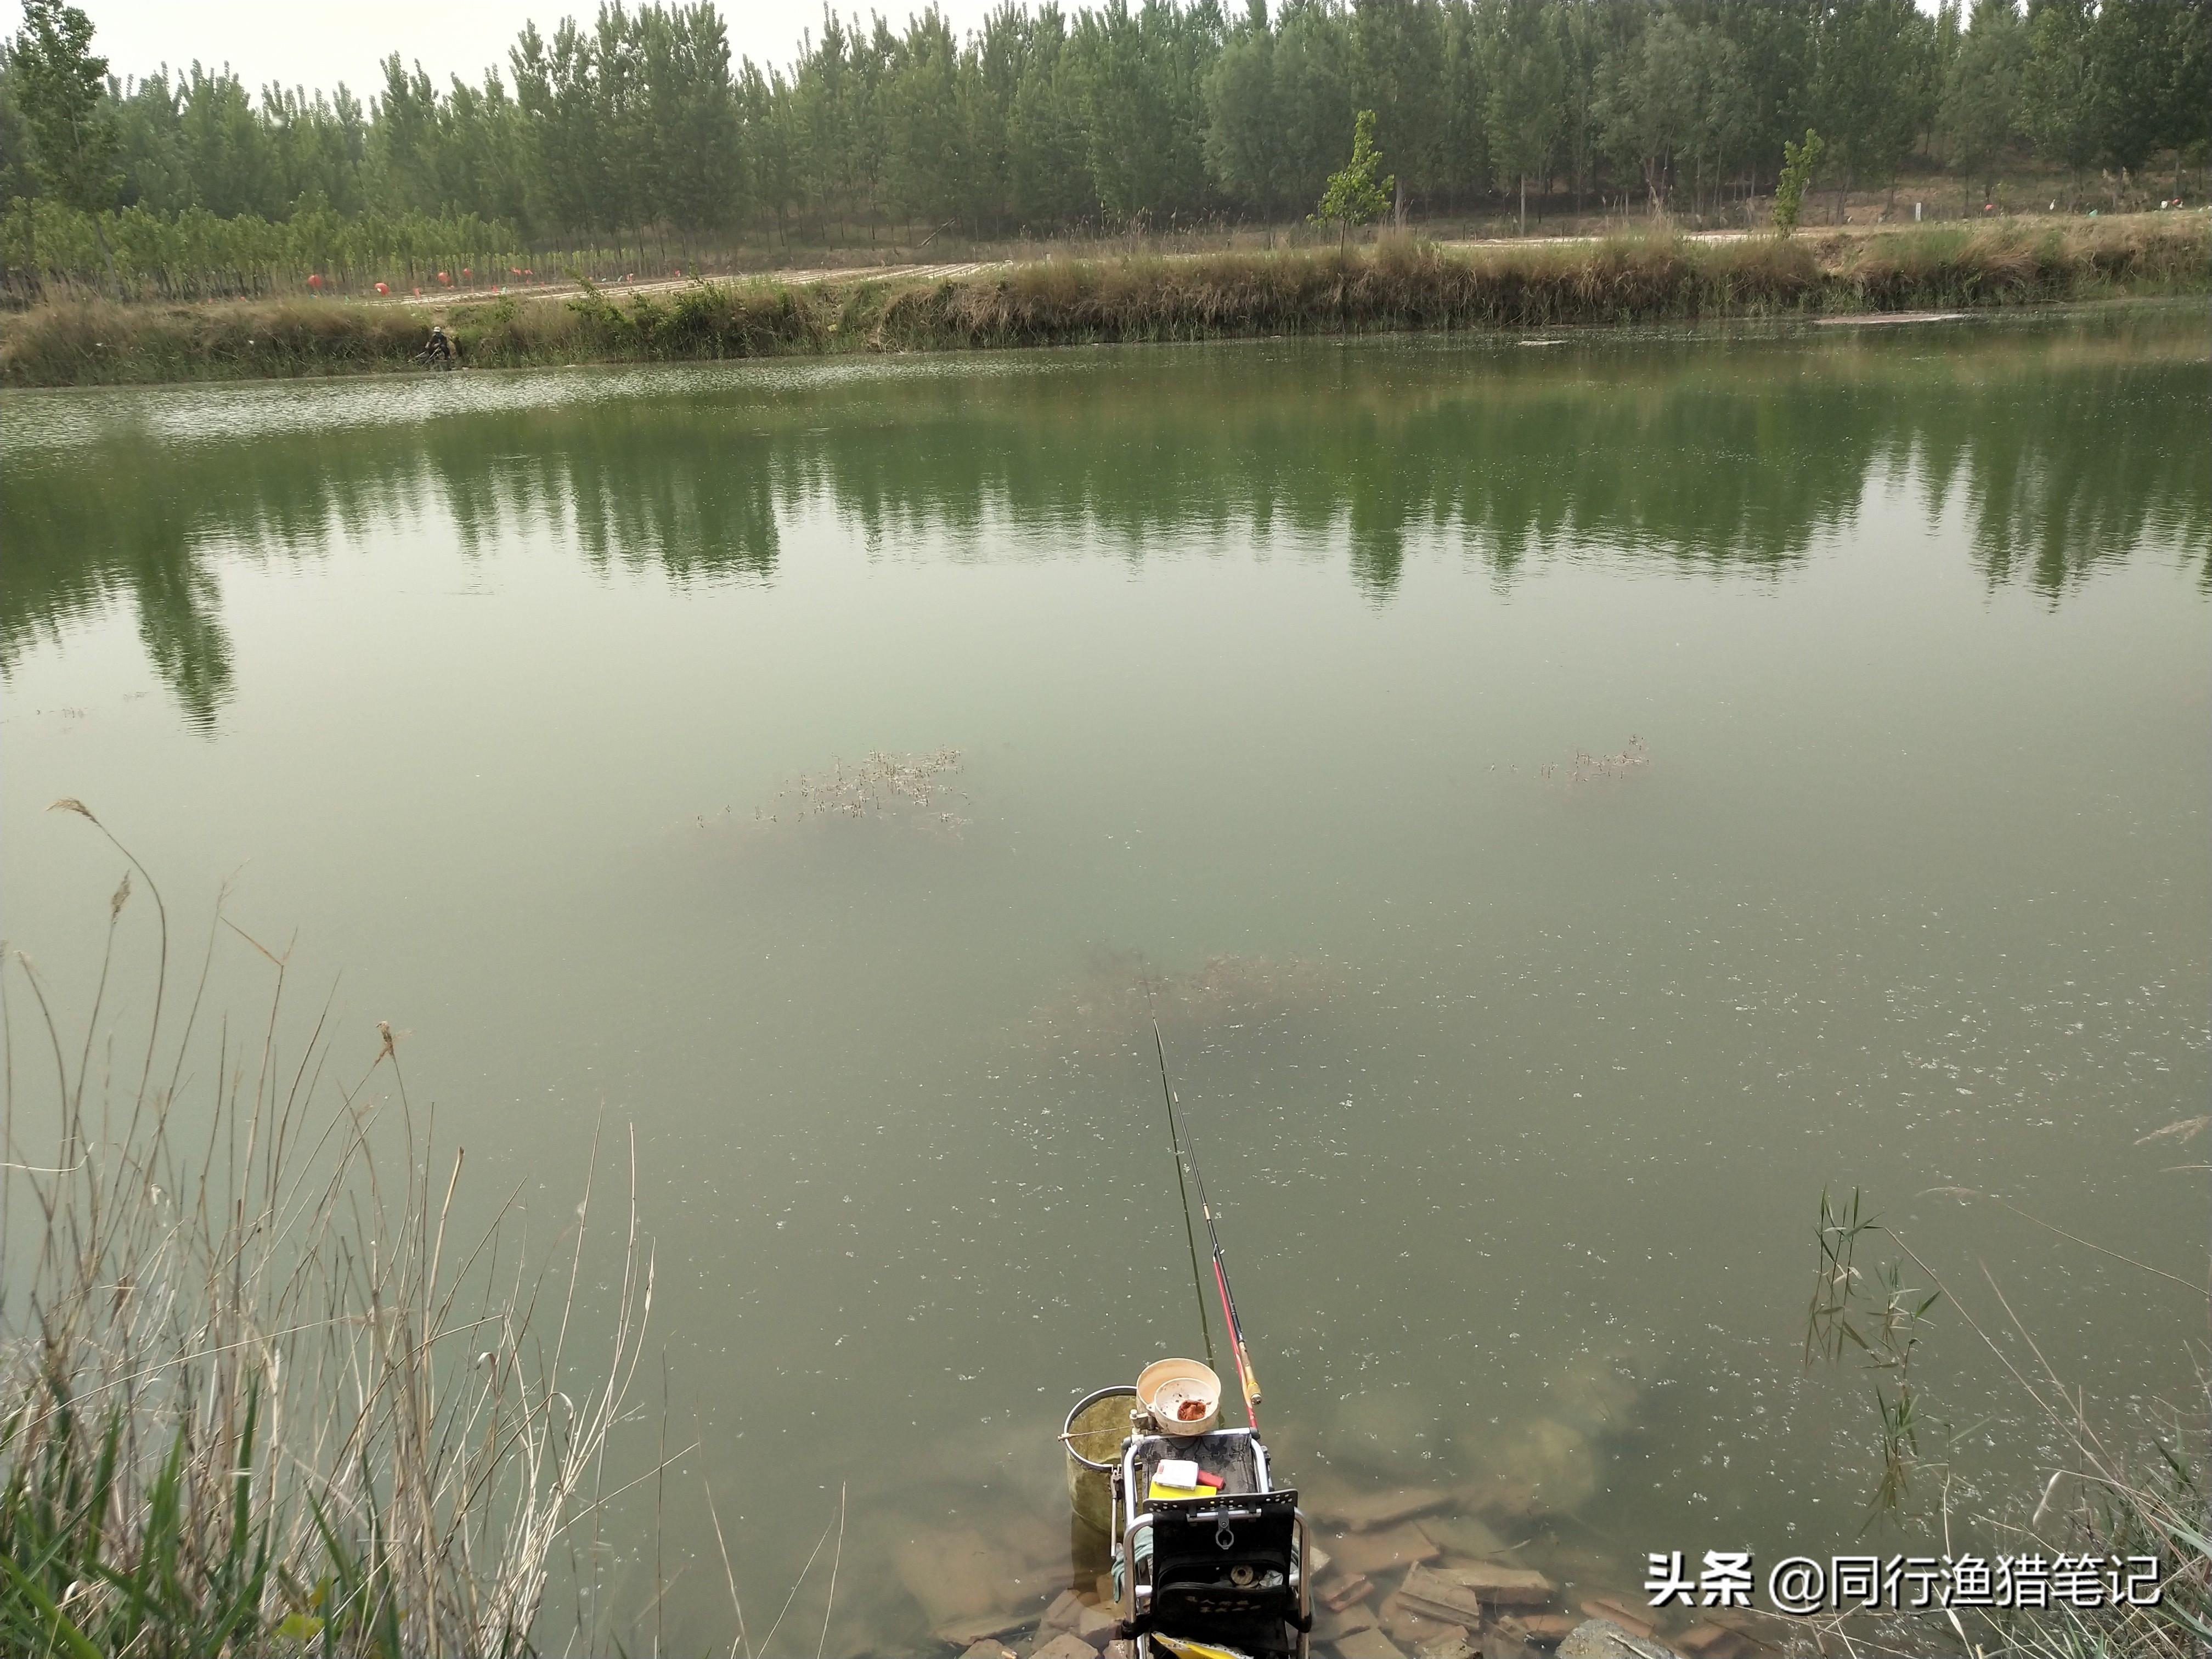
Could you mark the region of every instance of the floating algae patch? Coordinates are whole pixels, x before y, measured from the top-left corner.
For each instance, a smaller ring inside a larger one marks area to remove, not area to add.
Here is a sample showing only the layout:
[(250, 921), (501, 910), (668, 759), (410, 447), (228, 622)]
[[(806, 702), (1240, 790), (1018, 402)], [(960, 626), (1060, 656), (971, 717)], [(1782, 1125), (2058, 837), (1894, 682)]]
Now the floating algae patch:
[(1328, 963), (1310, 958), (1234, 954), (1212, 955), (1191, 969), (1164, 972), (1133, 951), (1102, 948), (1091, 952), (1085, 970), (1064, 992), (1033, 1012), (1027, 1024), (1038, 1045), (1061, 1054), (1078, 1055), (1125, 1050), (1132, 1042), (1151, 1043), (1149, 1020), (1156, 1014), (1164, 1026), (1172, 1022), (1181, 1042), (1204, 1041), (1210, 1033), (1250, 1027), (1316, 1012), (1330, 1000), (1338, 976)]
[(729, 805), (713, 813), (700, 813), (678, 828), (697, 834), (733, 835), (750, 842), (823, 826), (860, 822), (885, 823), (956, 839), (971, 821), (955, 808), (969, 805), (970, 796), (955, 782), (962, 769), (961, 750), (947, 746), (927, 753), (908, 755), (875, 750), (854, 762), (835, 757), (827, 769), (799, 774), (748, 813)]
[(1577, 749), (1568, 762), (1547, 763), (1538, 769), (1538, 778), (1571, 787), (1595, 781), (1624, 779), (1649, 763), (1648, 747), (1642, 737), (1632, 736), (1622, 750), (1609, 754), (1595, 754)]

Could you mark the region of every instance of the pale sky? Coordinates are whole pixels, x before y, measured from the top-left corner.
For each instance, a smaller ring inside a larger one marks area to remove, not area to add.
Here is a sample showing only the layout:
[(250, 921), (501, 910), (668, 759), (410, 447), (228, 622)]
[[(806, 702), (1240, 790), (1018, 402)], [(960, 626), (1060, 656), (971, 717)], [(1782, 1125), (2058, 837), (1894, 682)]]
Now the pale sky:
[[(267, 81), (327, 89), (342, 79), (364, 97), (381, 82), (379, 62), (394, 49), (425, 68), (441, 88), (452, 73), (476, 82), (488, 65), (505, 70), (507, 49), (528, 19), (548, 34), (564, 15), (587, 21), (597, 13), (599, 0), (75, 0), (95, 24), (94, 50), (108, 57), (112, 73), (139, 76), (161, 66), (228, 63), (256, 92)], [(721, 0), (734, 58), (782, 65), (793, 60), (802, 29), (819, 30), (821, 0)], [(938, 0), (957, 33), (979, 26), (994, 0)], [(874, 7), (847, 2), (837, 8), (844, 15), (881, 10), (898, 26), (920, 5), (905, 0), (878, 0)], [(0, 0), (0, 33), (12, 37), (21, 27), (21, 0)]]
[[(214, 66), (228, 63), (255, 92), (270, 80), (327, 90), (342, 79), (365, 97), (382, 82), (377, 64), (394, 49), (410, 63), (419, 60), (441, 89), (453, 73), (477, 82), (487, 66), (506, 67), (506, 51), (526, 21), (534, 18), (545, 33), (570, 13), (587, 21), (598, 11), (596, 0), (76, 0), (96, 26), (94, 49), (106, 55), (115, 74), (140, 76), (166, 64), (180, 68), (197, 59)], [(800, 31), (820, 27), (822, 0), (721, 0), (734, 57), (785, 66), (795, 57)], [(977, 27), (996, 0), (936, 0), (957, 33)], [(846, 15), (881, 10), (898, 27), (922, 0), (846, 0), (836, 8)], [(12, 37), (21, 27), (21, 0), (0, 0), (0, 33)], [(1932, 9), (1936, 0), (1920, 0), (1923, 9)]]

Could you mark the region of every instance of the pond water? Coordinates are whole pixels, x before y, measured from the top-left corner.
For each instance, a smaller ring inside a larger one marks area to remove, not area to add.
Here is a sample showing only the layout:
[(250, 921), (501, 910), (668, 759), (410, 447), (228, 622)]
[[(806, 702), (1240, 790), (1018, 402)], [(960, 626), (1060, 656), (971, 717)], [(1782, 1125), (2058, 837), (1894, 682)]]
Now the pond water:
[[(2127, 1424), (2185, 1386), (2204, 1299), (2051, 1233), (2041, 1221), (2188, 1279), (2203, 1275), (2203, 1144), (2145, 1139), (2205, 1098), (2212, 506), (2203, 319), (2193, 307), (1901, 327), (1305, 343), (21, 395), (1, 400), (7, 931), (84, 1007), (118, 860), (51, 799), (83, 798), (198, 916), (229, 880), (228, 915), (292, 957), (367, 1058), (386, 1018), (483, 1214), (515, 1187), (542, 1239), (574, 1205), (594, 1134), (635, 1133), (641, 1216), (658, 1251), (648, 1379), (620, 1459), (700, 1443), (605, 1528), (606, 1601), (638, 1608), (663, 1574), (669, 1645), (726, 1641), (728, 1597), (702, 1494), (710, 1481), (757, 1636), (848, 1495), (833, 1648), (917, 1649), (937, 1551), (994, 1549), (1030, 1589), (1069, 1571), (1056, 1432), (1073, 1397), (1201, 1343), (1140, 978), (1149, 974), (1286, 1473), (1316, 1488), (1519, 1481), (1532, 1554), (1577, 1586), (1634, 1589), (1650, 1550), (1848, 1548), (1875, 1473), (1869, 1378), (1802, 1365), (1819, 1194), (1856, 1188), (1989, 1325), (2000, 1285), (2056, 1367)], [(2028, 1404), (1961, 1321), (1937, 1310), (1915, 1370), (1960, 1428), (1958, 1524), (2040, 1489)], [(811, 1636), (822, 1617), (825, 1558), (789, 1613)]]

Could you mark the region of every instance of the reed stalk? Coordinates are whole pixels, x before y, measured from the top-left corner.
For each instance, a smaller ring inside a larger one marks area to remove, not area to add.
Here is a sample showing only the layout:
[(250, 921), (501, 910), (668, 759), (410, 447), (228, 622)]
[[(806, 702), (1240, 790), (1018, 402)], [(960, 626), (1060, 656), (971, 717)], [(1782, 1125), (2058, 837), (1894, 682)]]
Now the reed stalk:
[[(0, 1652), (138, 1657), (262, 1654), (500, 1659), (531, 1650), (557, 1546), (594, 1510), (608, 1444), (640, 1364), (654, 1274), (637, 1213), (634, 1140), (609, 1345), (583, 1376), (568, 1351), (587, 1248), (598, 1248), (591, 1178), (544, 1274), (517, 1255), (513, 1200), (480, 1228), (462, 1224), (463, 1152), (439, 1143), (434, 1115), (410, 1104), (390, 1026), (343, 1081), (346, 1043), (327, 1006), (290, 1042), (287, 956), (249, 939), (218, 909), (185, 1016), (163, 1028), (169, 969), (166, 908), (144, 1036), (109, 1008), (107, 975), (133, 890), (127, 877), (112, 902), (101, 984), (82, 1042), (64, 1042), (45, 978), (20, 951), (0, 981), (6, 1055), (0, 1222)], [(220, 941), (246, 942), (270, 977), (265, 1017), (210, 1026), (203, 1009)], [(82, 803), (58, 803), (102, 829)]]

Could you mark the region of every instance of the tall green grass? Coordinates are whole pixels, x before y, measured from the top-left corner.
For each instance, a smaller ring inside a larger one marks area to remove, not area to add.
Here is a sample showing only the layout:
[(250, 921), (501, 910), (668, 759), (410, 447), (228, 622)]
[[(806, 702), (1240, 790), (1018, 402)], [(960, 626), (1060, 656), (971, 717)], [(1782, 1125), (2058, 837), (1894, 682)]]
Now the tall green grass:
[(453, 304), (441, 310), (319, 302), (120, 307), (95, 299), (45, 306), (0, 320), (0, 385), (49, 386), (334, 374), (408, 368), (434, 316), (453, 326), (465, 366), (502, 367), (602, 362), (714, 361), (754, 356), (1431, 330), (1481, 330), (1950, 309), (2212, 290), (2212, 226), (2196, 215), (2049, 228), (1930, 228), (1869, 235), (1698, 241), (1663, 235), (1465, 250), (1399, 239), (1348, 253), (1330, 250), (1042, 260), (939, 278), (890, 277), (796, 285), (763, 280), (705, 283), (615, 299), (588, 284), (576, 295)]
[[(596, 1510), (605, 1453), (637, 1366), (653, 1284), (635, 1212), (606, 1246), (621, 1255), (611, 1346), (590, 1380), (575, 1380), (567, 1342), (591, 1210), (588, 1187), (550, 1279), (521, 1264), (501, 1218), (471, 1234), (457, 1220), (461, 1166), (407, 1098), (394, 1034), (383, 1026), (349, 1076), (327, 1006), (289, 1042), (285, 959), (247, 939), (217, 908), (197, 975), (176, 974), (167, 908), (143, 868), (118, 843), (122, 872), (83, 1037), (64, 1036), (46, 978), (18, 951), (0, 984), (7, 1060), (0, 1146), (0, 1653), (150, 1659), (285, 1654), (384, 1659), (527, 1652), (558, 1548)], [(127, 1018), (107, 1011), (118, 935), (131, 922), (135, 877), (152, 902), (150, 996)], [(204, 1005), (218, 951), (246, 951), (270, 978), (268, 1009), (244, 1024), (210, 1021)], [(106, 833), (82, 803), (57, 803)]]

